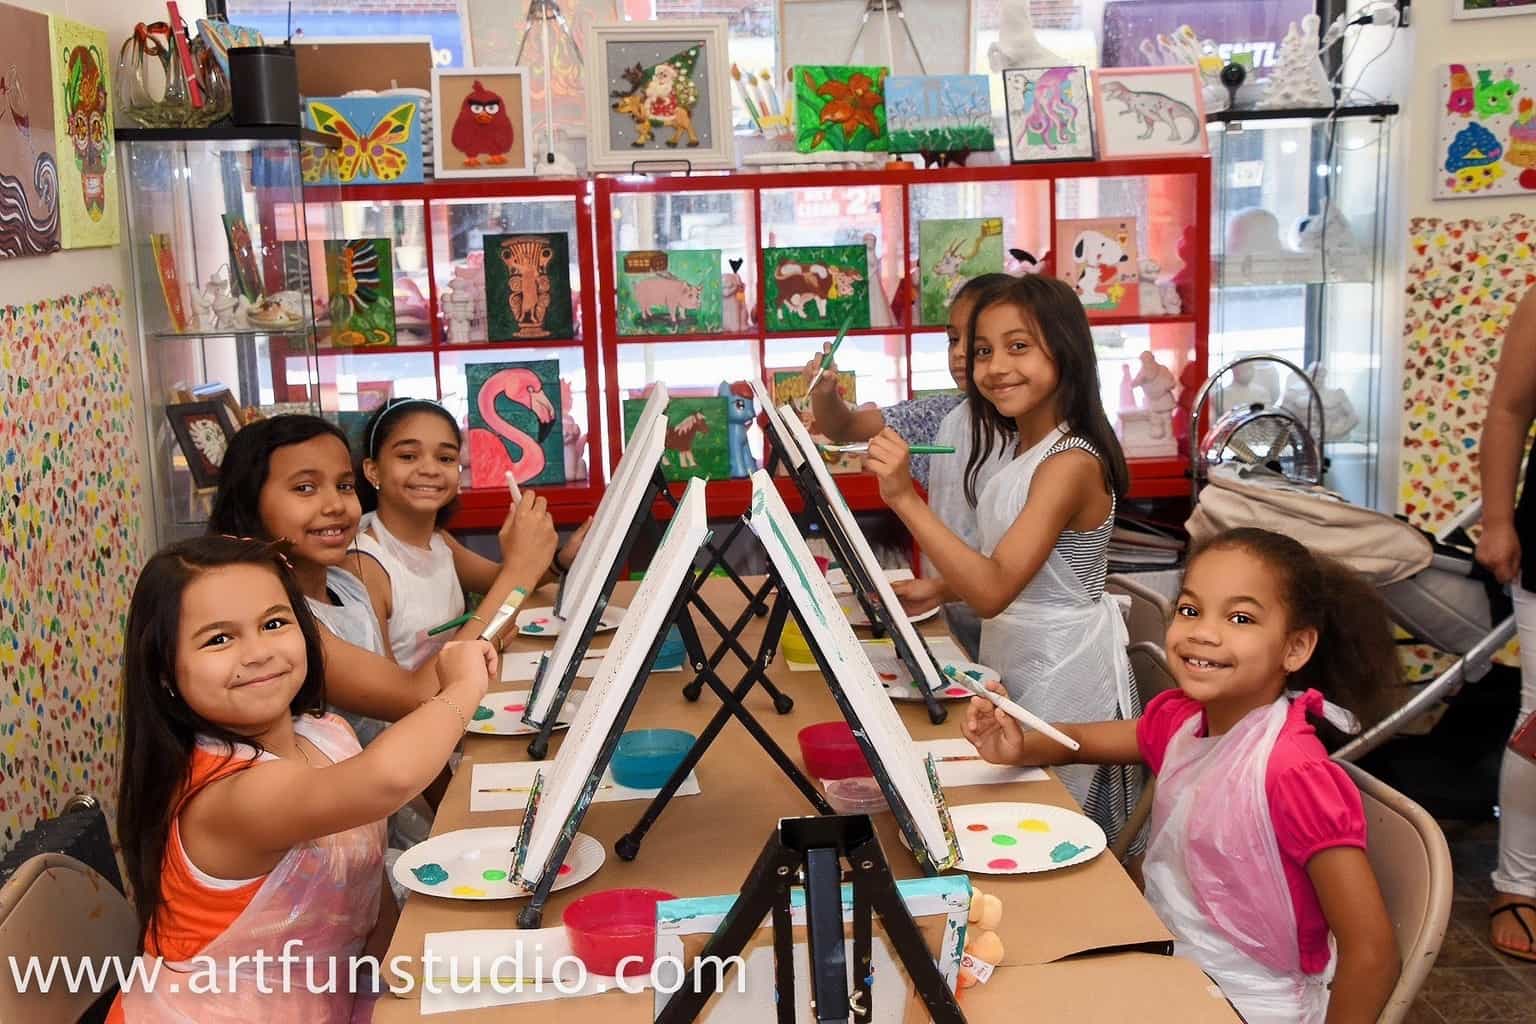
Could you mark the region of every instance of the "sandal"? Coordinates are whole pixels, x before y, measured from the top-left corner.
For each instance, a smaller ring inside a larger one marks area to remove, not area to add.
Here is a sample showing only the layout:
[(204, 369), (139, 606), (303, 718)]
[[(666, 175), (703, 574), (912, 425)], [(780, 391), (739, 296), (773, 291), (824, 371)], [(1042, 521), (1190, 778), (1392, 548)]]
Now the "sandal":
[(1526, 909), (1536, 915), (1536, 903), (1526, 902), (1510, 902), (1489, 912), (1490, 922), (1505, 913), (1513, 913), (1516, 920), (1524, 931), (1531, 947), (1523, 950), (1510, 947), (1493, 940), (1490, 932), (1490, 943), (1495, 950), (1506, 955), (1529, 962), (1536, 963), (1536, 934), (1526, 920), (1519, 912)]

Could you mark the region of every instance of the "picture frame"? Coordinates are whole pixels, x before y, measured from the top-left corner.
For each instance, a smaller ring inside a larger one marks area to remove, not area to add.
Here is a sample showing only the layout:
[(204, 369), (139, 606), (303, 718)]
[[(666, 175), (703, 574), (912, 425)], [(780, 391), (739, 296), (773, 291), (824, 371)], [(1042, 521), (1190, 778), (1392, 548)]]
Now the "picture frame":
[[(489, 66), (485, 67), (435, 68), (432, 73), (433, 149), (435, 178), (495, 178), (528, 176), (536, 173), (531, 113), (532, 78), (524, 66)], [(471, 104), (478, 98), (490, 98), (500, 101), (499, 108), (472, 114)], [(487, 147), (484, 153), (469, 154), (461, 144)], [(501, 136), (501, 120), (505, 118), (510, 138)], [(465, 118), (488, 118), (479, 123)]]
[(168, 422), (185, 459), (188, 470), (194, 484), (200, 490), (216, 488), (219, 482), (221, 463), (228, 445), (235, 433), (229, 422), (225, 404), (218, 400), (167, 404), (165, 411)]
[[(735, 163), (730, 86), (727, 21), (721, 18), (593, 25), (585, 40), (586, 102), (588, 116), (587, 163), (589, 171), (628, 171), (639, 161), (688, 161), (693, 169), (730, 169)], [(677, 84), (663, 96), (654, 80), (657, 67), (673, 67), (668, 76)], [(653, 121), (644, 110), (686, 109), (688, 118), (669, 117), (665, 123)], [(632, 101), (627, 112), (616, 111), (613, 93), (622, 87), (632, 90), (618, 99)], [(677, 101), (675, 88), (685, 85), (696, 96), (692, 106)], [(680, 57), (685, 70), (677, 71)]]
[[(1011, 163), (1045, 163), (1093, 159), (1095, 152), (1093, 101), (1089, 88), (1087, 67), (1078, 65), (1005, 69), (1002, 73), (1006, 125)], [(1042, 103), (1051, 104), (1047, 110)]]
[[(1094, 128), (1099, 159), (1204, 155), (1209, 153), (1202, 85), (1198, 70), (1193, 66), (1165, 67), (1098, 68), (1091, 71)], [(1151, 109), (1139, 113), (1135, 108), (1138, 102)]]
[(1469, 60), (1440, 66), (1437, 70), (1436, 128), (1432, 137), (1433, 197), (1441, 200), (1492, 197), (1530, 196), (1536, 187), (1536, 111), (1531, 108), (1530, 94), (1536, 87), (1536, 60)]
[(1536, 0), (1451, 0), (1451, 18), (1455, 20), (1476, 19), (1536, 14)]

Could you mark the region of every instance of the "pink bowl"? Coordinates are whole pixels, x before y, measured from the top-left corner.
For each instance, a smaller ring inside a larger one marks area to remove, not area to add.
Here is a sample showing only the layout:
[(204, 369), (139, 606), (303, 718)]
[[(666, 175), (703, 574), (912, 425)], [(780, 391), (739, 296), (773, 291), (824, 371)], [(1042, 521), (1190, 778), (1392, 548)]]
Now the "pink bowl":
[(562, 920), (574, 953), (592, 974), (611, 977), (617, 976), (620, 961), (628, 957), (637, 957), (624, 965), (623, 976), (644, 975), (650, 968), (654, 955), (656, 928), (656, 903), (676, 898), (671, 893), (653, 889), (631, 888), (600, 891), (576, 900), (566, 907)]
[(857, 777), (870, 777), (872, 772), (848, 724), (840, 720), (811, 725), (799, 731), (798, 739), (804, 763), (810, 775), (823, 781)]

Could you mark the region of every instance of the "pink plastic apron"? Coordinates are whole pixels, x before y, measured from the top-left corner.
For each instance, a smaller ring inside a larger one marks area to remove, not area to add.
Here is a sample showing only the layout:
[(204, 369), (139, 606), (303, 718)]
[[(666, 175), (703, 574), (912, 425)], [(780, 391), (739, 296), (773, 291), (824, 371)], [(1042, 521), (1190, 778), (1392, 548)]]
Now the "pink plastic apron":
[(1333, 962), (1323, 974), (1309, 975), (1301, 970), (1296, 918), (1269, 809), (1265, 780), (1269, 756), (1289, 716), (1322, 709), (1321, 695), (1310, 690), (1293, 704), (1286, 697), (1252, 712), (1221, 737), (1196, 736), (1204, 716), (1192, 715), (1171, 738), (1158, 779), (1144, 870), (1147, 899), (1176, 938), (1175, 953), (1193, 960), (1214, 979), (1248, 1024), (1322, 1024), (1326, 1015)]
[[(323, 837), (292, 848), (268, 875), (248, 905), (228, 929), (188, 962), (164, 962), (155, 991), (124, 993), (121, 1004), (128, 1024), (246, 1024), (266, 1020), (295, 1024), (341, 1024), (371, 1018), (372, 996), (355, 999), (351, 992), (351, 958), (359, 956), (376, 919), (381, 894), (385, 827), (383, 821)], [(350, 731), (338, 721), (304, 716), (295, 720), (295, 729), (335, 763), (361, 752)], [(284, 966), (276, 962), (286, 943), (299, 942), (289, 950), (301, 961), (287, 966), (288, 984), (284, 984)], [(259, 950), (268, 958), (259, 969), (251, 959)], [(334, 992), (310, 992), (307, 970), (316, 989), (331, 988)], [(263, 979), (267, 993), (258, 991), (258, 979)]]

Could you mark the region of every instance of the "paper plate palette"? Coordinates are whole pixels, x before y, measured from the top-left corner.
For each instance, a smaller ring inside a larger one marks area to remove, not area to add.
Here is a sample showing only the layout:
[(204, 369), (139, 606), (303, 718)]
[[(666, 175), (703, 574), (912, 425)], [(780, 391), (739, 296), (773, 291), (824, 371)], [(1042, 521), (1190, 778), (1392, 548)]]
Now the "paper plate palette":
[[(556, 617), (552, 606), (521, 610), (516, 619), (519, 635), (552, 638), (559, 636), (566, 620)], [(624, 608), (610, 605), (604, 610), (597, 628), (597, 632), (609, 632), (617, 629), (625, 612)]]
[(1005, 874), (1045, 872), (1069, 867), (1092, 860), (1108, 847), (1102, 827), (1083, 815), (1054, 805), (1000, 802), (949, 807), (961, 854), (960, 868), (968, 873)]
[[(436, 836), (405, 851), (394, 864), (394, 878), (411, 891), (441, 898), (478, 901), (519, 898), (528, 895), (528, 891), (510, 880), (512, 852), (518, 840), (520, 828), (502, 827), (457, 830)], [(601, 843), (589, 835), (577, 833), (553, 887), (556, 891), (573, 886), (591, 877), (603, 865), (606, 854)]]
[[(487, 693), (473, 713), (467, 731), (475, 734), (514, 736), (533, 734), (539, 730), (520, 721), (531, 693), (527, 689)], [(572, 690), (553, 728), (557, 731), (568, 727), (585, 692)]]
[[(893, 647), (887, 643), (877, 642), (863, 645), (878, 676), (891, 700), (921, 702), (924, 698), (907, 668), (896, 655)], [(950, 668), (982, 684), (1001, 680), (997, 672), (985, 666), (967, 661), (941, 661), (940, 669)], [(973, 695), (963, 687), (946, 680), (945, 686), (934, 695), (941, 701), (966, 700)]]
[[(864, 610), (863, 605), (855, 598), (850, 595), (840, 600), (840, 605), (850, 624), (856, 627), (867, 627), (871, 625), (870, 621)], [(909, 621), (913, 623), (920, 623), (932, 618), (939, 613), (940, 607), (935, 607), (923, 613), (908, 616)]]
[[(841, 596), (852, 595), (852, 588), (847, 579), (845, 571), (841, 567), (827, 570), (826, 577), (835, 595)], [(893, 583), (915, 579), (914, 574), (910, 568), (885, 569), (883, 573), (887, 580)]]

